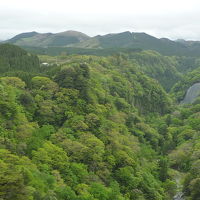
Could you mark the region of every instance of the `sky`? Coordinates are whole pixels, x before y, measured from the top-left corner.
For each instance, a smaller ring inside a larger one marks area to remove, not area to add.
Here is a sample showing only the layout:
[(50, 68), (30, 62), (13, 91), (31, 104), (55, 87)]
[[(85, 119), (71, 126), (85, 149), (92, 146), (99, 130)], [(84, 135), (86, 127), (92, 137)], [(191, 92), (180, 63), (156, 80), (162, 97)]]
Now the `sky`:
[(163, 37), (173, 39), (200, 40), (200, 0), (0, 0), (0, 40), (8, 39), (20, 33), (25, 32), (36, 31), (41, 33), (50, 32), (55, 33), (70, 30), (76, 30), (88, 34), (89, 36), (102, 35), (109, 33), (116, 33), (125, 31), (138, 32), (145, 32), (156, 37), (161, 38)]

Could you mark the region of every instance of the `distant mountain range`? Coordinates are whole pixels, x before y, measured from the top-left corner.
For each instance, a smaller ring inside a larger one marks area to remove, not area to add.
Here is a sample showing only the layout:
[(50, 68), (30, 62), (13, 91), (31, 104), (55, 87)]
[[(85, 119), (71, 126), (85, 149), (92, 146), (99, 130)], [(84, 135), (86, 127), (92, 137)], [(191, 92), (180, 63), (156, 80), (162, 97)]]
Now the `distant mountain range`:
[(42, 33), (32, 32), (22, 33), (6, 41), (4, 42), (6, 42), (21, 46), (43, 47), (58, 46), (67, 46), (71, 44), (75, 44), (89, 39), (90, 37), (85, 34), (75, 31), (65, 31), (67, 32), (55, 33), (57, 34), (49, 33)]
[(178, 40), (174, 41), (166, 38), (162, 38), (160, 39), (152, 36), (145, 33), (129, 32), (125, 32), (112, 34), (102, 35), (104, 36), (98, 35), (94, 37), (90, 37), (83, 33), (75, 31), (65, 31), (67, 32), (55, 33), (56, 34), (50, 33), (40, 33), (34, 32), (22, 33), (4, 42), (11, 43), (19, 46), (26, 47), (38, 47), (42, 48), (53, 47), (66, 47), (88, 49), (97, 49), (120, 48), (130, 48), (148, 49), (157, 51), (165, 55), (177, 55), (196, 56), (200, 56), (200, 41), (192, 41)]

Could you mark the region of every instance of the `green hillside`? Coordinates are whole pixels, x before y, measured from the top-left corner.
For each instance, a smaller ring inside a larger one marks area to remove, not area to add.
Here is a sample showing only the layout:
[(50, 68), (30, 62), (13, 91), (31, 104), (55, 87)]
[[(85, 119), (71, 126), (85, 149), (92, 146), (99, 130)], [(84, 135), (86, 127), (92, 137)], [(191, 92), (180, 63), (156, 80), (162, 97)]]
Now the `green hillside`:
[(8, 40), (4, 42), (9, 43), (21, 46), (43, 47), (54, 46), (66, 46), (70, 44), (77, 43), (89, 39), (89, 36), (80, 32), (74, 31), (65, 31), (67, 32), (55, 33), (56, 34), (50, 33), (38, 33), (36, 32), (24, 33), (17, 35), (9, 40)]
[[(93, 50), (89, 51), (85, 50), (80, 53), (81, 55), (84, 54), (88, 55), (92, 54), (100, 56), (103, 56), (107, 54), (107, 59), (110, 56), (115, 57), (116, 61), (119, 62), (122, 60), (124, 60), (131, 65), (135, 66), (138, 70), (155, 79), (159, 82), (166, 91), (169, 91), (172, 87), (177, 81), (182, 80), (182, 77), (185, 72), (185, 68), (190, 71), (197, 66), (192, 64), (197, 63), (197, 59), (188, 57), (187, 58), (183, 57), (177, 57), (163, 56), (157, 52), (148, 50), (149, 51), (144, 51), (137, 49), (106, 49), (103, 50), (99, 50), (97, 51)], [(57, 56), (40, 55), (41, 61), (53, 64), (58, 63), (65, 63), (71, 57), (71, 53), (67, 50), (68, 53), (66, 55), (64, 52)], [(72, 55), (77, 53), (75, 50)], [(190, 70), (189, 66), (192, 66)]]
[(0, 153), (0, 198), (5, 199), (47, 199), (51, 198), (77, 200), (106, 200), (153, 199), (162, 199), (170, 197), (168, 183), (174, 185), (172, 180), (162, 177), (168, 172), (162, 172), (163, 166), (161, 157), (156, 153), (161, 150), (159, 144), (162, 137), (146, 120), (144, 116), (165, 114), (171, 111), (171, 99), (156, 81), (148, 77), (124, 59), (119, 60), (115, 57), (77, 56), (70, 56), (68, 62), (60, 66), (50, 66), (39, 76), (34, 76), (24, 82), (18, 77), (4, 77), (0, 78), (0, 88), (2, 92), (0, 99), (0, 144), (1, 148)]
[[(199, 81), (200, 72), (198, 67), (199, 59), (192, 57), (164, 56), (154, 51), (149, 50), (119, 51), (114, 54), (109, 52), (107, 56), (93, 55), (64, 54), (57, 56), (39, 55), (39, 58), (14, 45), (4, 44), (0, 46), (0, 168), (0, 199), (11, 200), (126, 200), (172, 200), (176, 194), (183, 192), (187, 200), (197, 200), (199, 196), (199, 153), (200, 149), (199, 128), (199, 117), (200, 105), (198, 100), (192, 104), (180, 105), (176, 103), (185, 89), (190, 85)], [(50, 65), (39, 65), (45, 61)], [(171, 87), (171, 92), (167, 93)]]
[(141, 51), (143, 52), (138, 52), (130, 53), (129, 58), (130, 59), (132, 63), (136, 63), (137, 64), (139, 69), (144, 72), (149, 76), (157, 80), (163, 87), (168, 92), (171, 88), (177, 81), (182, 79), (182, 73), (179, 72), (177, 68), (179, 68), (179, 64), (178, 60), (182, 58), (172, 57), (162, 56), (162, 55), (154, 51)]
[(101, 36), (96, 36), (85, 41), (75, 44), (70, 45), (68, 46), (79, 48), (87, 48), (91, 49), (100, 48), (104, 49), (109, 48), (137, 48), (145, 50), (152, 50), (157, 51), (162, 54), (164, 55), (168, 55), (173, 56), (171, 55), (184, 56), (200, 56), (200, 44), (199, 42), (195, 42), (191, 43), (189, 41), (184, 43), (179, 42), (177, 41), (173, 41), (166, 38), (163, 38), (159, 39), (145, 33), (129, 32), (122, 32), (124, 33), (109, 34)]
[[(165, 148), (165, 152), (168, 156), (168, 160), (170, 168), (174, 169), (176, 173), (173, 172), (175, 177), (178, 177), (179, 184), (181, 184), (183, 188), (179, 188), (183, 191), (180, 193), (184, 194), (184, 199), (188, 199), (195, 200), (199, 199), (200, 194), (199, 187), (200, 174), (199, 167), (199, 163), (200, 139), (199, 134), (200, 126), (199, 128), (200, 116), (199, 118), (200, 105), (198, 101), (195, 105), (188, 105), (184, 107), (177, 107), (176, 112), (172, 113), (173, 114), (167, 116), (167, 123), (165, 118), (161, 119), (158, 124), (158, 121), (154, 121), (155, 126), (157, 126), (161, 133), (165, 135), (165, 139), (162, 146)], [(177, 171), (179, 172), (177, 175)]]
[(184, 97), (188, 88), (192, 86), (194, 84), (200, 82), (200, 68), (198, 68), (194, 70), (193, 71), (186, 74), (183, 78), (184, 79), (176, 83), (172, 89), (171, 93), (172, 93), (174, 97), (177, 101), (178, 102), (180, 102)]
[[(47, 53), (50, 55), (56, 55), (62, 52), (75, 52), (79, 54), (95, 54), (92, 52), (101, 53), (103, 52), (98, 50), (105, 50), (105, 52), (112, 50), (116, 53), (116, 49), (134, 49), (153, 50), (158, 52), (164, 55), (172, 56), (174, 55), (179, 56), (183, 56), (200, 57), (200, 42), (196, 41), (185, 41), (179, 40), (175, 41), (165, 38), (160, 39), (152, 36), (145, 33), (129, 32), (115, 33), (116, 34), (99, 35), (92, 37), (90, 37), (83, 33), (75, 31), (66, 31), (59, 33), (42, 33), (32, 32), (24, 33), (17, 35), (9, 40), (5, 41), (5, 42), (17, 45), (28, 48), (33, 48), (39, 52)], [(106, 55), (106, 53), (103, 54)]]
[(36, 35), (38, 35), (38, 33), (34, 31), (32, 32), (22, 33), (15, 36), (8, 41), (11, 43), (15, 43), (19, 41), (17, 40), (22, 40), (26, 38), (33, 37)]
[(40, 66), (38, 57), (29, 53), (28, 53), (24, 50), (16, 46), (8, 44), (1, 44), (0, 47), (0, 73), (11, 71), (20, 71), (18, 70), (25, 71), (30, 71), (35, 72), (33, 71), (38, 71)]

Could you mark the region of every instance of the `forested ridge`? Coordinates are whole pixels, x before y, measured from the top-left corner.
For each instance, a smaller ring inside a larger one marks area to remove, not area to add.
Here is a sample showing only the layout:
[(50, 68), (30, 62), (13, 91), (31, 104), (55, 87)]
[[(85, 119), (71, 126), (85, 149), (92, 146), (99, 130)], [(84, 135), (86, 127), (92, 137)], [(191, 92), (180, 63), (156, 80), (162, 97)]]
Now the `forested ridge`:
[[(171, 200), (177, 191), (176, 175), (182, 174), (183, 191), (186, 199), (194, 200), (199, 198), (200, 173), (199, 168), (199, 119), (200, 106), (198, 99), (193, 105), (178, 105), (189, 86), (198, 81), (198, 58), (170, 56), (165, 56), (153, 51), (140, 51), (116, 53), (108, 56), (80, 55), (62, 55), (55, 57), (40, 55), (39, 58), (14, 45), (2, 44), (0, 48), (0, 167), (0, 199), (11, 200), (132, 200)], [(41, 62), (48, 62), (49, 66), (43, 66)], [(195, 74), (195, 78), (188, 78)]]
[(143, 32), (131, 32), (127, 31), (118, 33), (111, 33), (104, 35), (97, 35), (93, 37), (90, 37), (83, 33), (76, 31), (72, 31), (68, 31), (57, 33), (47, 33), (27, 32), (19, 34), (8, 40), (4, 41), (4, 43), (9, 43), (13, 44), (18, 45), (27, 49), (31, 49), (38, 52), (49, 53), (54, 54), (54, 55), (66, 50), (69, 52), (76, 52), (82, 54), (92, 54), (92, 55), (101, 53), (110, 52), (110, 50), (115, 51), (118, 49), (128, 48), (131, 49), (135, 48), (136, 49), (153, 50), (163, 54), (164, 55), (175, 56), (183, 56), (200, 57), (200, 46), (199, 41), (171, 40), (167, 38), (157, 38), (153, 36)]

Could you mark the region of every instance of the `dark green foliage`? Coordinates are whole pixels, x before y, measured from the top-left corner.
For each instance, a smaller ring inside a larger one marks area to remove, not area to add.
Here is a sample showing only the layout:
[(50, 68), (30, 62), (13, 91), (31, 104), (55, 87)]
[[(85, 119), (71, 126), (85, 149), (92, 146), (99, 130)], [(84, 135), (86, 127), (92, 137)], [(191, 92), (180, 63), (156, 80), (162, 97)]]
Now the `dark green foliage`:
[[(130, 55), (130, 59), (134, 59), (135, 62), (138, 63), (140, 69), (150, 76), (151, 77), (157, 80), (163, 87), (166, 91), (169, 91), (174, 84), (179, 80), (181, 80), (181, 74), (177, 71), (176, 67), (178, 66), (177, 59), (173, 57), (169, 57), (163, 56), (161, 55), (156, 52), (150, 51), (142, 51), (144, 52), (137, 53), (133, 53)], [(183, 66), (187, 66), (186, 63), (182, 63)]]
[(159, 171), (160, 180), (164, 182), (165, 181), (167, 180), (168, 176), (168, 166), (169, 168), (168, 163), (168, 159), (166, 158), (161, 158), (159, 161), (160, 173)]
[(55, 80), (59, 85), (60, 87), (74, 89), (78, 90), (80, 95), (83, 99), (88, 100), (88, 89), (89, 85), (88, 81), (90, 77), (89, 73), (89, 69), (87, 65), (88, 64), (79, 64), (81, 65), (77, 65), (70, 67), (68, 67), (63, 69), (56, 75)]
[(39, 64), (39, 60), (36, 56), (26, 52), (26, 51), (16, 46), (8, 44), (1, 44), (0, 47), (0, 73), (3, 73), (12, 71), (19, 71), (36, 72), (38, 71), (40, 66)]
[(22, 46), (22, 48), (31, 53), (36, 54), (44, 55), (57, 56), (64, 54), (65, 55), (72, 55), (76, 54), (81, 55), (89, 55), (104, 56), (108, 56), (113, 55), (120, 52), (126, 53), (135, 52), (139, 52), (142, 50), (139, 48), (115, 48), (97, 49), (88, 49), (72, 47), (49, 47), (45, 48), (39, 47), (28, 47)]
[(198, 66), (198, 68), (186, 74), (183, 78), (184, 79), (180, 81), (175, 84), (171, 91), (172, 96), (176, 99), (177, 102), (180, 102), (184, 97), (186, 93), (188, 88), (192, 86), (193, 84), (198, 83), (200, 82), (200, 69)]
[(177, 67), (176, 67), (178, 71), (184, 74), (186, 74), (186, 73), (191, 71), (197, 68), (198, 66), (199, 68), (199, 59), (194, 57), (188, 57), (184, 56), (182, 57), (176, 57), (176, 59), (178, 63)]

